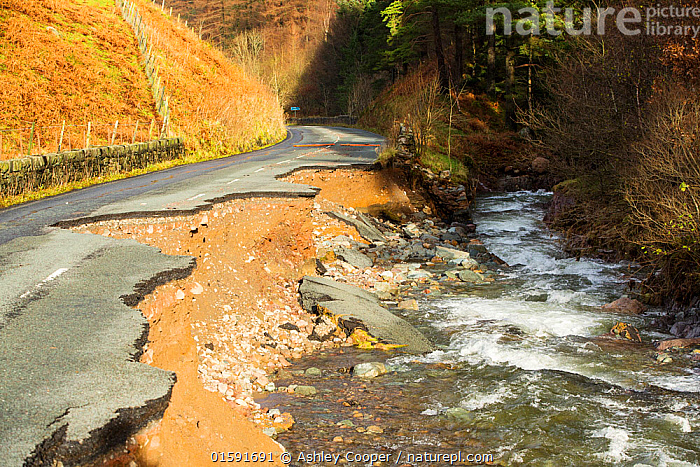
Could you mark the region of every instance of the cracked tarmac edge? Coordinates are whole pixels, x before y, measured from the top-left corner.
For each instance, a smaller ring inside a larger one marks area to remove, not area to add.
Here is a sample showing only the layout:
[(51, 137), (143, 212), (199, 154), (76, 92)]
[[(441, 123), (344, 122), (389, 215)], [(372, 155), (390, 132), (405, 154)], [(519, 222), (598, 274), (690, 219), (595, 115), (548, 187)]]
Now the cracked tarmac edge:
[[(153, 420), (161, 418), (169, 403), (176, 377), (174, 373), (151, 367), (138, 362), (149, 333), (149, 323), (135, 306), (160, 285), (189, 276), (197, 263), (193, 257), (164, 255), (159, 249), (128, 240), (119, 240), (55, 229), (46, 236), (17, 239), (0, 247), (3, 279), (19, 279), (29, 266), (26, 259), (40, 252), (44, 253), (71, 248), (79, 258), (59, 277), (42, 286), (42, 293), (25, 301), (20, 312), (6, 323), (0, 345), (0, 457), (4, 466), (51, 466), (59, 460), (68, 466), (87, 461), (125, 443), (128, 438)], [(48, 271), (65, 262), (68, 255), (57, 254), (55, 259), (47, 254)]]

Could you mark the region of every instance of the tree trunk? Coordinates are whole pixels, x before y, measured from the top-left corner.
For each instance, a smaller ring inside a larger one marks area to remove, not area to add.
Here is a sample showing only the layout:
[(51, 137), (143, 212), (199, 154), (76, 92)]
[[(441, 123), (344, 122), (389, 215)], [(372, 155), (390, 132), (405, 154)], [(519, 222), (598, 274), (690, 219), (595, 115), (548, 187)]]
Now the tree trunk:
[(495, 30), (496, 32), (495, 24), (491, 25), (491, 30), (488, 36), (487, 67), (487, 92), (491, 94), (495, 92), (495, 84), (496, 80), (495, 76), (496, 70), (496, 43)]
[(476, 77), (475, 76), (476, 70), (476, 55), (477, 33), (472, 25), (468, 31), (468, 39), (469, 43), (467, 60), (470, 65), (472, 78)]
[(533, 108), (533, 91), (532, 68), (532, 47), (530, 44), (529, 48), (528, 59), (528, 110), (530, 114), (532, 114)]
[(432, 9), (432, 24), (436, 57), (437, 60), (439, 77), (442, 91), (449, 88), (449, 77), (447, 71), (443, 47), (441, 37), (439, 11), (436, 5)]
[(515, 106), (515, 51), (510, 43), (508, 39), (507, 43), (506, 62), (505, 60), (506, 69), (506, 74), (505, 95), (506, 99), (505, 104), (505, 121), (508, 127), (512, 129), (516, 129)]
[(463, 27), (459, 24), (455, 24), (454, 32), (455, 42), (454, 77), (453, 77), (455, 85), (459, 87), (463, 81), (464, 55), (464, 32)]

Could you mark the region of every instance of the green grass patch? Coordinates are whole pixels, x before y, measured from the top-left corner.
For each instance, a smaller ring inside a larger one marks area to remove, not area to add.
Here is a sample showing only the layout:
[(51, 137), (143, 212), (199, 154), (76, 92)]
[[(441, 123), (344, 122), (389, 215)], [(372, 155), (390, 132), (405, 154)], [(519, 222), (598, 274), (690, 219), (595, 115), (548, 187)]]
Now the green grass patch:
[(450, 170), (452, 175), (452, 180), (458, 183), (467, 184), (470, 178), (468, 168), (458, 159), (454, 157), (449, 157), (444, 153), (435, 151), (431, 149), (427, 149), (420, 156), (420, 163), (432, 171), (437, 174), (445, 170)]
[(385, 165), (392, 161), (399, 151), (395, 148), (388, 147), (383, 149), (383, 150), (379, 155), (377, 160), (380, 164)]

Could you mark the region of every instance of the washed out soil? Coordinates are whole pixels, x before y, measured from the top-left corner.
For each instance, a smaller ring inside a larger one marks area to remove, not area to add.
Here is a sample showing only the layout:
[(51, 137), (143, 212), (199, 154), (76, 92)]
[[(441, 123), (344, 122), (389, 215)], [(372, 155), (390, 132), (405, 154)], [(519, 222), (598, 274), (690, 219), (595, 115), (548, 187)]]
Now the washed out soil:
[(346, 336), (339, 330), (333, 339), (322, 342), (308, 339), (314, 331), (315, 317), (304, 311), (298, 303), (298, 281), (305, 274), (316, 274), (317, 237), (343, 235), (364, 242), (354, 229), (326, 214), (343, 206), (367, 210), (371, 207), (391, 205), (393, 212), (411, 212), (409, 193), (399, 174), (389, 171), (335, 170), (296, 172), (288, 181), (313, 185), (323, 189), (315, 199), (263, 199), (235, 200), (213, 206), (210, 210), (187, 216), (108, 221), (77, 227), (75, 231), (138, 241), (161, 249), (164, 254), (193, 256), (198, 264), (190, 277), (159, 287), (138, 306), (150, 324), (149, 340), (142, 359), (143, 363), (176, 373), (177, 379), (169, 406), (162, 420), (155, 421), (130, 440), (128, 445), (90, 464), (97, 466), (210, 466), (213, 453), (271, 453), (277, 466), (283, 448), (263, 432), (263, 428), (289, 429), (294, 422), (294, 412), (270, 416), (255, 400), (271, 382), (270, 375), (304, 356), (320, 351), (347, 348)]

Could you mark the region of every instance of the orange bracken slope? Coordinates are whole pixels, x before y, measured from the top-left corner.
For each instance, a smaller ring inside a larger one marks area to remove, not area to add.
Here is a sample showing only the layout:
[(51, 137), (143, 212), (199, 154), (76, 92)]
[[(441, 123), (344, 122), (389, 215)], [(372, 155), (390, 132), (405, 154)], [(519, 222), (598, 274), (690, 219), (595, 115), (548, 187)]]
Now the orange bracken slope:
[(60, 125), (64, 119), (67, 124), (84, 125), (88, 122), (140, 121), (148, 122), (155, 117), (154, 104), (138, 60), (138, 51), (133, 33), (118, 14), (113, 2), (78, 0), (0, 0), (0, 129), (27, 127), (33, 121), (38, 126)]
[[(154, 99), (145, 75), (136, 38), (113, 0), (0, 0), (0, 135), (4, 140), (4, 153), (0, 147), (0, 159), (16, 156), (21, 143), (26, 154), (31, 124), (35, 122), (34, 152), (43, 153), (55, 150), (62, 123), (67, 125), (62, 148), (82, 147), (85, 141), (87, 122), (92, 122), (91, 145), (108, 143), (115, 121), (120, 121), (117, 142), (130, 142), (137, 120), (140, 140), (158, 136), (162, 120), (156, 115)], [(156, 32), (155, 49), (158, 55), (159, 70), (171, 99), (171, 134), (183, 135), (190, 149), (203, 149), (220, 154), (241, 151), (278, 140), (284, 136), (282, 111), (273, 93), (266, 87), (229, 62), (221, 53), (198, 39), (196, 35), (148, 1), (138, 0), (136, 4), (148, 23)], [(1, 132), (12, 128), (25, 128), (19, 141), (20, 132)], [(38, 136), (42, 148), (36, 148)]]

